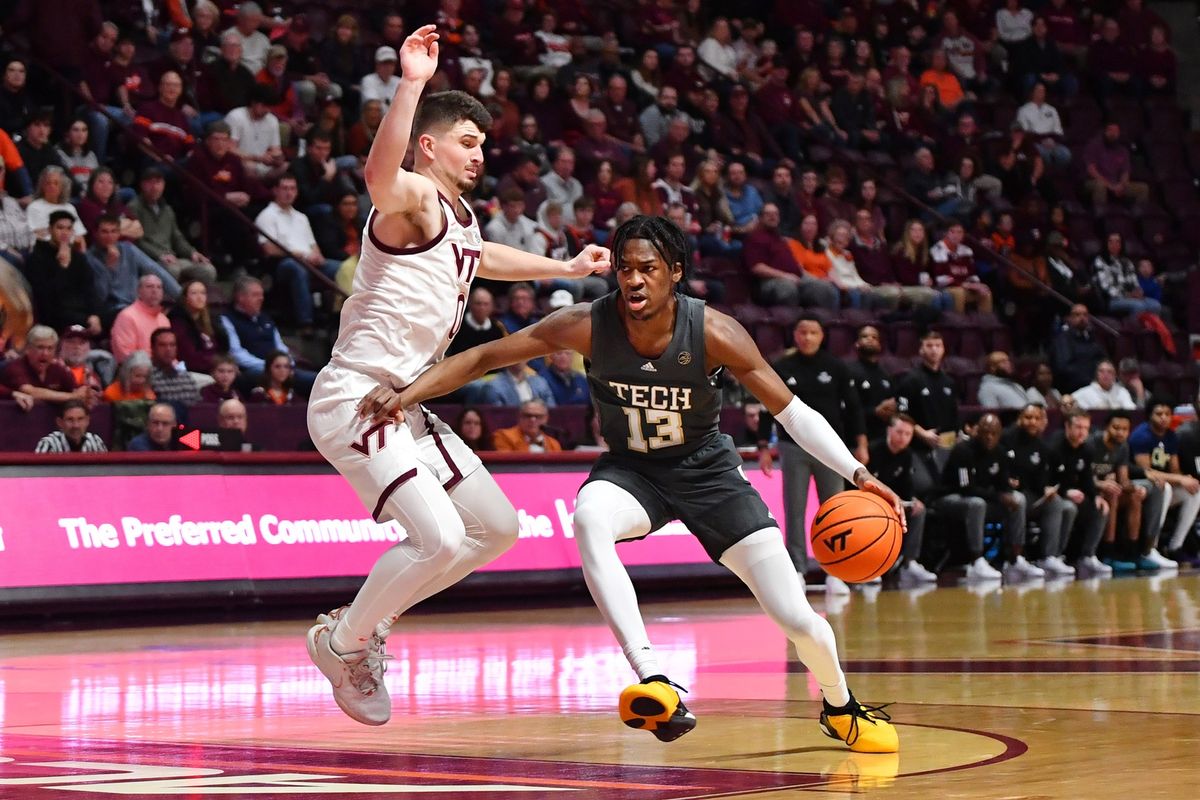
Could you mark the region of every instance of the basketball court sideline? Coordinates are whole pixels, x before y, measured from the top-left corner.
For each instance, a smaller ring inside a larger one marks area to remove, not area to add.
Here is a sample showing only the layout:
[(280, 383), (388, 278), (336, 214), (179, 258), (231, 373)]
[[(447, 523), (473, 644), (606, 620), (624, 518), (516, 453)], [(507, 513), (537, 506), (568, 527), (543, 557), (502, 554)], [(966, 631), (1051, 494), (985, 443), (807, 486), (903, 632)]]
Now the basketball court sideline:
[(722, 797), (838, 797), (867, 792), (890, 798), (1193, 796), (1200, 773), (1200, 575), (1151, 578), (857, 593), (846, 600), (809, 596), (835, 629), (852, 689), (865, 703), (887, 703), (900, 732), (901, 752), (890, 756), (853, 754), (818, 730), (819, 693), (777, 628), (746, 598), (646, 603), (647, 620), (665, 670), (691, 691), (685, 698), (700, 720), (696, 731), (669, 745), (619, 724), (615, 697), (631, 679), (627, 664), (593, 607), (410, 615), (389, 639), (393, 719), (384, 728), (366, 728), (346, 718), (329, 699), (328, 684), (305, 657), (303, 633), (308, 620), (4, 634), (0, 644), (0, 798), (135, 796), (142, 797), (427, 796), (677, 800)]

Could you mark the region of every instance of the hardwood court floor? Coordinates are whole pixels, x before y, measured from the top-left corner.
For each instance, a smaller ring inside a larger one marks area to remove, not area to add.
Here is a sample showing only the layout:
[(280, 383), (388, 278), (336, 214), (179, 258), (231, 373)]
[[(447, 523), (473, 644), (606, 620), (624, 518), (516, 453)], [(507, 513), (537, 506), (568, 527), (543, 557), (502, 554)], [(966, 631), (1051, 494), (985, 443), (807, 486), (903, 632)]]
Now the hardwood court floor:
[(854, 692), (868, 702), (891, 702), (903, 745), (899, 756), (854, 755), (817, 729), (818, 693), (783, 638), (747, 598), (646, 604), (649, 627), (667, 673), (692, 691), (687, 700), (700, 719), (695, 732), (670, 745), (619, 724), (614, 700), (631, 673), (593, 608), (411, 615), (391, 635), (388, 683), (393, 699), (394, 719), (381, 729), (361, 726), (341, 715), (305, 654), (303, 636), (309, 620), (0, 635), (0, 798), (315, 796), (622, 799), (840, 797), (865, 793), (888, 798), (1193, 798), (1200, 776), (1200, 576), (1190, 575), (1011, 588), (980, 594), (962, 588), (856, 595), (835, 607), (811, 594), (837, 632)]

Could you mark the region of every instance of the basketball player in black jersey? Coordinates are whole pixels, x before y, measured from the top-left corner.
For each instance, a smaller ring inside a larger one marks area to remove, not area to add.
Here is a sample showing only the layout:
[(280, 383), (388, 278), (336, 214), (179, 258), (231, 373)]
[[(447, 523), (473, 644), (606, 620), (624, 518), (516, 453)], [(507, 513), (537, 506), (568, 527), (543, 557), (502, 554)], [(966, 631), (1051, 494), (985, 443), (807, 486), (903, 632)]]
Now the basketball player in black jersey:
[(905, 519), (898, 497), (857, 462), (825, 419), (803, 404), (765, 361), (745, 329), (732, 318), (678, 292), (688, 258), (688, 244), (680, 230), (664, 218), (639, 216), (618, 227), (611, 245), (620, 289), (592, 303), (563, 308), (531, 327), (442, 361), (398, 393), (384, 386), (372, 391), (360, 404), (360, 414), (384, 420), (402, 408), (444, 394), (497, 368), (569, 348), (590, 359), (588, 376), (610, 452), (600, 456), (577, 498), (574, 525), (587, 586), (642, 682), (622, 692), (622, 718), (635, 727), (644, 726), (665, 742), (677, 738), (696, 726), (694, 718), (660, 670), (641, 617), (633, 585), (616, 552), (616, 542), (642, 538), (676, 518), (698, 538), (712, 558), (732, 570), (747, 584), (769, 616), (784, 630), (823, 689), (824, 707), (819, 721), (824, 732), (860, 752), (896, 752), (899, 738), (885, 713), (858, 703), (848, 691), (831, 626), (810, 608), (776, 522), (741, 470), (742, 461), (730, 437), (719, 432), (720, 393), (715, 379), (727, 367), (785, 427), (798, 444), (861, 489), (885, 497)]

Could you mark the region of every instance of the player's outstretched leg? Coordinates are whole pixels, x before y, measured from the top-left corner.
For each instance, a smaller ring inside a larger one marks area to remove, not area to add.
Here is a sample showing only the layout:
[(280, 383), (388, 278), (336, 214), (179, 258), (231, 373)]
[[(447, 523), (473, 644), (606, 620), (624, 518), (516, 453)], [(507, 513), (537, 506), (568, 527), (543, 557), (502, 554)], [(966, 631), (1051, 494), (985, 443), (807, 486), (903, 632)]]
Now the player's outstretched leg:
[(466, 529), (453, 504), (434, 475), (422, 466), (402, 485), (392, 491), (379, 518), (397, 520), (409, 534), (407, 540), (387, 550), (377, 561), (351, 606), (338, 613), (323, 615), (308, 633), (308, 652), (314, 663), (331, 682), (336, 702), (351, 718), (368, 725), (383, 725), (390, 717), (390, 700), (383, 679), (385, 630), (379, 623), (389, 620), (395, 609), (409, 608), (420, 589), (445, 573), (463, 545)]
[(434, 576), (413, 595), (408, 606), (395, 609), (387, 624), (392, 623), (409, 608), (455, 584), (477, 569), (493, 561), (512, 547), (518, 539), (519, 527), (516, 511), (487, 469), (479, 468), (466, 477), (451, 490), (449, 495), (464, 525), (465, 537), (459, 550), (441, 574)]
[(622, 691), (619, 706), (621, 718), (627, 725), (649, 731), (662, 741), (675, 740), (695, 727), (696, 719), (679, 698), (678, 686), (661, 673), (638, 607), (635, 589), (616, 551), (616, 543), (620, 540), (644, 536), (650, 531), (651, 522), (645, 509), (630, 492), (608, 481), (594, 481), (584, 485), (577, 498), (574, 520), (575, 539), (579, 548), (584, 576), (592, 597), (617, 639), (641, 682)]
[(794, 645), (801, 660), (816, 678), (824, 696), (820, 725), (826, 735), (844, 741), (855, 752), (885, 753), (898, 751), (898, 735), (887, 714), (858, 702), (849, 691), (839, 663), (834, 633), (827, 621), (815, 612), (807, 602), (803, 587), (784, 545), (782, 535), (778, 528), (768, 528), (752, 534), (726, 550), (720, 560), (748, 586), (768, 616), (780, 626)]

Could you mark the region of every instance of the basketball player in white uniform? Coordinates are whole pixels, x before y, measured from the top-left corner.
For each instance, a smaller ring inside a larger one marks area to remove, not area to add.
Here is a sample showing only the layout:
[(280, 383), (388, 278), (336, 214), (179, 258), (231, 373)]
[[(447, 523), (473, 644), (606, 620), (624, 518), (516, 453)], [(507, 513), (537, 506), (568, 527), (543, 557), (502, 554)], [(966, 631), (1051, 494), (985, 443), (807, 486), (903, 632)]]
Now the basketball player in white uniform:
[[(442, 92), (420, 101), (422, 90), (437, 68), (438, 47), (434, 25), (426, 25), (407, 38), (400, 53), (403, 78), (368, 157), (364, 173), (372, 202), (352, 291), (341, 312), (341, 329), (329, 364), (319, 373), (310, 400), (307, 425), (320, 453), (346, 477), (377, 521), (397, 520), (407, 531), (407, 539), (381, 555), (352, 604), (320, 617), (307, 636), (310, 657), (332, 683), (335, 701), (352, 719), (376, 726), (390, 718), (390, 701), (383, 679), (383, 647), (390, 624), (415, 603), (449, 586), (504, 552), (517, 540), (516, 511), (471, 450), (445, 424), (420, 406), (406, 408), (400, 420), (377, 424), (359, 417), (356, 404), (376, 386), (403, 388), (440, 359), (461, 325), (472, 280), (478, 275), (505, 281), (581, 277), (608, 269), (608, 250), (591, 245), (570, 262), (555, 261), (482, 240), (478, 223), (460, 195), (474, 188), (482, 173), (482, 144), (492, 121), (482, 105), (464, 92)], [(411, 134), (414, 138), (414, 171), (402, 169)]]

